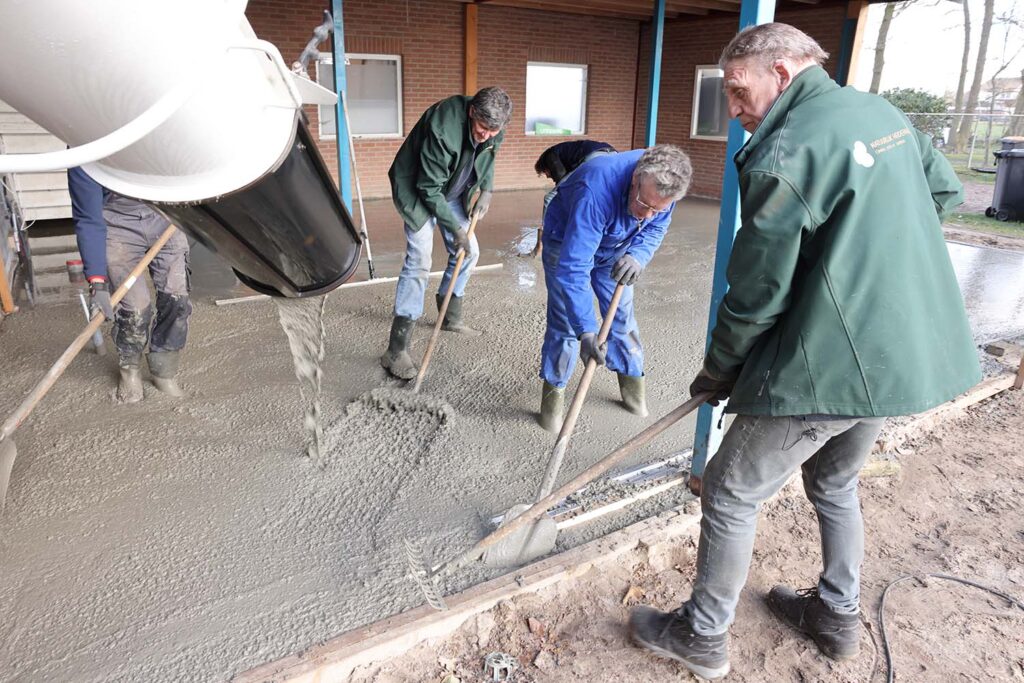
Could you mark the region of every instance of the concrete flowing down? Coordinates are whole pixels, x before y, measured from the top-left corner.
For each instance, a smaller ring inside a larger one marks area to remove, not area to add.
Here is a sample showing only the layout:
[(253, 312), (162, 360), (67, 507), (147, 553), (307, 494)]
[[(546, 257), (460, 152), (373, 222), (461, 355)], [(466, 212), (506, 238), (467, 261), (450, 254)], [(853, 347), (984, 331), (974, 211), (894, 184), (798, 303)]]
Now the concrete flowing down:
[(324, 437), (321, 410), (322, 366), (325, 352), (323, 316), (327, 300), (326, 296), (301, 299), (274, 299), (281, 326), (287, 337), (295, 371), (304, 403), (303, 426), (305, 437), (305, 453), (314, 464), (322, 467), (324, 463), (323, 441)]
[[(324, 423), (322, 469), (304, 456), (303, 417), (307, 407), (296, 384), (293, 361), (273, 303), (263, 302), (218, 308), (199, 296), (180, 377), (188, 396), (176, 401), (148, 386), (142, 403), (114, 407), (115, 360), (83, 353), (16, 435), (19, 449), (0, 533), (0, 681), (122, 681), (219, 680), (423, 602), (406, 575), (402, 538), (420, 540), (436, 560), (445, 559), (483, 536), (490, 516), (533, 498), (554, 438), (534, 424), (541, 391), (537, 371), (544, 320), (543, 276), (538, 261), (518, 257), (536, 219), (522, 207), (539, 207), (542, 193), (500, 194), (480, 231), (484, 264), (504, 258), (504, 271), (475, 275), (466, 294), (466, 317), (484, 337), (444, 336), (413, 411), (387, 398), (405, 385), (388, 379), (378, 363), (388, 333), (395, 286), (371, 286), (339, 291), (325, 302), (321, 408)], [(639, 419), (621, 408), (614, 375), (598, 372), (561, 474), (564, 482), (681, 402), (703, 352), (717, 210), (715, 203), (686, 201), (678, 212), (667, 241), (637, 287), (637, 309), (648, 362), (650, 418)], [(25, 312), (4, 321), (0, 334), (6, 358), (0, 413), (9, 413), (82, 325), (77, 301)], [(560, 533), (559, 550), (589, 540), (682, 500), (682, 486), (623, 512)], [(376, 205), (375, 259), (383, 276), (396, 274), (400, 256), (384, 247), (399, 229), (386, 202)], [(638, 463), (684, 449), (692, 443), (692, 419), (635, 456)], [(446, 577), (448, 593), (504, 571), (480, 566)], [(414, 357), (421, 356), (434, 316), (430, 307), (414, 336)]]

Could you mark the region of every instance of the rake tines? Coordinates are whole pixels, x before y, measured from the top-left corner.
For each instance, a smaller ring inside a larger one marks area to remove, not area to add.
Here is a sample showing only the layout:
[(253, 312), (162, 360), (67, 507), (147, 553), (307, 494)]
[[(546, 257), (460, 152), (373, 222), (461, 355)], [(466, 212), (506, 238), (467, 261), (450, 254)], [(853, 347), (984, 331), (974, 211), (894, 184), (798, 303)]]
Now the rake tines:
[(439, 611), (447, 611), (447, 606), (436, 583), (436, 575), (431, 575), (422, 548), (418, 543), (404, 539), (405, 549), (410, 576), (420, 589), (429, 605)]

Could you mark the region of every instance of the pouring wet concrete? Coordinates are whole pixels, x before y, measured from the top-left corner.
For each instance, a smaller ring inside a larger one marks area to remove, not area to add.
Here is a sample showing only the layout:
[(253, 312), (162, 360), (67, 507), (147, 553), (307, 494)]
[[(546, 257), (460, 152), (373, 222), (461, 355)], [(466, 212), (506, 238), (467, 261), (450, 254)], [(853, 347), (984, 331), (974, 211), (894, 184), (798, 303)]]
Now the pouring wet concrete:
[[(445, 334), (419, 398), (436, 401), (438, 413), (380, 409), (405, 385), (388, 379), (376, 360), (385, 345), (395, 285), (341, 290), (326, 301), (321, 407), (324, 424), (323, 469), (304, 456), (304, 409), (287, 343), (274, 304), (263, 302), (217, 308), (200, 295), (180, 376), (189, 398), (175, 401), (147, 385), (145, 401), (127, 407), (109, 403), (117, 372), (111, 360), (84, 353), (18, 433), (19, 452), (4, 517), (0, 519), (0, 680), (218, 680), (423, 602), (406, 576), (402, 538), (418, 539), (439, 561), (481, 538), (490, 516), (533, 496), (553, 440), (533, 420), (541, 392), (537, 368), (544, 317), (541, 263), (513, 255), (530, 247), (542, 192), (499, 194), (481, 231), (485, 264), (503, 258), (504, 270), (475, 275), (466, 296), (467, 315), (487, 334), (477, 339)], [(660, 252), (638, 287), (637, 308), (648, 360), (650, 418), (637, 418), (620, 407), (615, 376), (602, 370), (595, 379), (561, 476), (570, 478), (682, 401), (702, 355), (718, 205), (685, 201)], [(70, 304), (20, 313), (4, 322), (2, 336), (7, 364), (0, 410), (9, 411), (78, 330), (80, 311)], [(680, 487), (616, 515), (560, 533), (558, 549), (573, 546), (677, 503), (685, 495)], [(398, 222), (392, 217), (371, 226), (376, 264), (383, 276), (398, 274)], [(680, 425), (635, 457), (637, 463), (685, 448), (692, 442), (692, 421)], [(450, 593), (505, 570), (480, 566), (445, 577)], [(433, 317), (428, 315), (415, 333), (414, 352), (422, 354)], [(372, 207), (386, 216), (387, 201)]]

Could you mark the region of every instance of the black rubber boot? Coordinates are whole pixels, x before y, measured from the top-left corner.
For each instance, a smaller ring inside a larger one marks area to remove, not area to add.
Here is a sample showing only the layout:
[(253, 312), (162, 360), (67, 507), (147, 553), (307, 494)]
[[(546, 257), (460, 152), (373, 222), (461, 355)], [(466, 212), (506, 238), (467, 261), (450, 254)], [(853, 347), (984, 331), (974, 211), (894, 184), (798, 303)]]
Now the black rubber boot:
[(631, 636), (635, 642), (657, 655), (678, 661), (689, 671), (703, 679), (716, 679), (725, 676), (730, 670), (728, 655), (728, 634), (701, 636), (693, 631), (687, 619), (678, 612), (663, 612), (643, 605), (632, 611), (629, 622)]
[(618, 382), (623, 403), (628, 411), (641, 417), (645, 417), (649, 414), (646, 406), (645, 389), (645, 376), (636, 377), (618, 374)]
[(380, 360), (382, 366), (393, 376), (400, 379), (412, 379), (416, 377), (418, 369), (408, 352), (411, 335), (416, 322), (406, 317), (396, 316), (393, 321), (390, 332), (388, 349)]
[(860, 646), (860, 622), (858, 614), (843, 614), (834, 611), (820, 599), (817, 588), (805, 589), (795, 591), (789, 587), (780, 585), (775, 587), (770, 591), (767, 599), (770, 608), (777, 617), (795, 629), (810, 636), (826, 656), (838, 660), (852, 658), (859, 654)]
[(565, 389), (552, 386), (547, 381), (543, 381), (541, 407), (539, 417), (539, 422), (543, 429), (556, 434), (560, 431), (563, 423), (564, 401)]
[(142, 400), (144, 395), (140, 368), (141, 356), (122, 356), (119, 360), (119, 381), (115, 396), (117, 402), (125, 404), (136, 403)]
[[(463, 309), (464, 297), (460, 297), (452, 295), (442, 326), (442, 330), (453, 332), (470, 336), (480, 336), (482, 332), (473, 328), (466, 326), (463, 321)], [(438, 310), (439, 312), (443, 303), (444, 295), (439, 293), (435, 295)]]
[(174, 397), (180, 397), (184, 394), (177, 381), (176, 376), (178, 372), (180, 363), (179, 352), (175, 351), (167, 352), (150, 352), (147, 357), (153, 383), (159, 391)]

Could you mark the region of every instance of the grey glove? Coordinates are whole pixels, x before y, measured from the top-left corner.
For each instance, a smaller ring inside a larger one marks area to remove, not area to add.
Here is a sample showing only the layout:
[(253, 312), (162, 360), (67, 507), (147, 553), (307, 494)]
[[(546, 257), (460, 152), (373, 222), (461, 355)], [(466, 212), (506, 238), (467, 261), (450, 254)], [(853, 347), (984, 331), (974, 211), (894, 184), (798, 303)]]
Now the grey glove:
[(480, 195), (473, 209), (473, 213), (478, 219), (482, 219), (485, 216), (489, 209), (493, 193), (491, 190), (483, 190)]
[(599, 366), (604, 365), (606, 360), (607, 343), (598, 344), (598, 336), (594, 333), (584, 333), (580, 338), (580, 357), (586, 364), (592, 357)]
[(460, 229), (459, 230), (452, 232), (452, 239), (456, 249), (456, 254), (460, 250), (464, 250), (468, 256), (470, 249), (470, 240), (466, 229)]
[(619, 283), (627, 286), (632, 285), (638, 280), (644, 268), (634, 257), (626, 254), (615, 263), (611, 272), (611, 277)]
[(702, 368), (692, 382), (689, 388), (689, 392), (691, 397), (704, 393), (713, 393), (712, 397), (707, 400), (708, 405), (717, 406), (719, 402), (728, 398), (733, 387), (734, 382), (720, 379), (714, 377), (708, 372), (706, 368)]
[(97, 310), (101, 311), (107, 320), (113, 320), (114, 315), (111, 304), (111, 298), (106, 281), (95, 281), (89, 283), (90, 295), (90, 310), (93, 314)]

